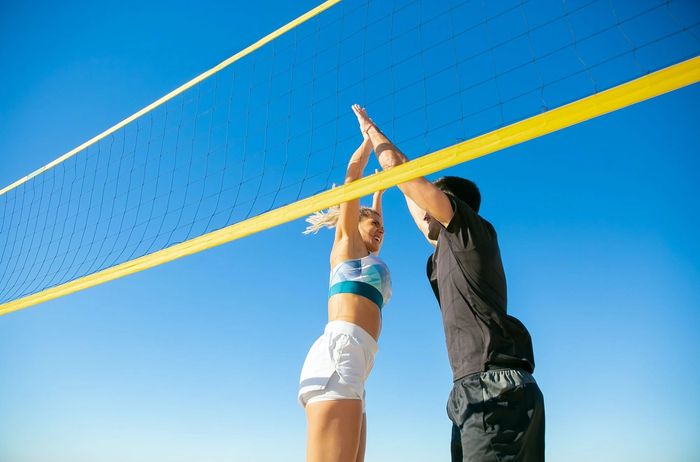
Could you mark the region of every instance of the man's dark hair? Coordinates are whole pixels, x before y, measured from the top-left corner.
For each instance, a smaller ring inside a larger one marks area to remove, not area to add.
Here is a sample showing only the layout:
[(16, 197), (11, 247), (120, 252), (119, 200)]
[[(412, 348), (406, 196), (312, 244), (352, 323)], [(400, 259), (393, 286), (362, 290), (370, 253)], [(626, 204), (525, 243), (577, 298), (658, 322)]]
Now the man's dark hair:
[(481, 201), (481, 195), (477, 185), (473, 182), (463, 178), (451, 176), (444, 177), (441, 177), (432, 183), (444, 192), (453, 196), (461, 200), (471, 207), (474, 212), (478, 213)]

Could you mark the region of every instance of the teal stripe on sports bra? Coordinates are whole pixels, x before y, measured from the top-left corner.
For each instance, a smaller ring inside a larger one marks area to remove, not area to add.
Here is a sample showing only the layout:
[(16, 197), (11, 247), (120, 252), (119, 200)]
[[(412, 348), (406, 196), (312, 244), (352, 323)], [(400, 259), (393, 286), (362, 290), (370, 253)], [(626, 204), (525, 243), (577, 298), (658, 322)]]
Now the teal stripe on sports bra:
[(376, 304), (381, 311), (383, 304), (383, 296), (381, 292), (373, 286), (367, 283), (356, 281), (342, 281), (331, 286), (329, 290), (329, 298), (334, 295), (340, 293), (351, 293), (365, 297)]

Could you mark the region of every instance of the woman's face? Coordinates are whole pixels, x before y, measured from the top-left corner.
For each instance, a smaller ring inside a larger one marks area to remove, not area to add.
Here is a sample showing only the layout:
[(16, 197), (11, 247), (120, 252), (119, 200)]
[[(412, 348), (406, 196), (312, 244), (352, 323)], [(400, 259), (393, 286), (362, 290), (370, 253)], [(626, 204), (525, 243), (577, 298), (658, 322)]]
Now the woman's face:
[(359, 229), (362, 239), (366, 246), (369, 252), (375, 253), (379, 251), (383, 242), (384, 232), (382, 218), (375, 212), (369, 216), (360, 218)]

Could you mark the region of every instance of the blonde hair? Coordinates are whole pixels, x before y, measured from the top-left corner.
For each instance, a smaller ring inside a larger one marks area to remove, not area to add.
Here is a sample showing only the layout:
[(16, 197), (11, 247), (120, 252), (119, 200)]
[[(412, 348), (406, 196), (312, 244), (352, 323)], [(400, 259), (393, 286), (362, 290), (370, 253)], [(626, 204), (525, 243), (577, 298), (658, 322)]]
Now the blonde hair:
[[(307, 235), (312, 233), (315, 234), (322, 228), (327, 228), (331, 229), (336, 227), (340, 214), (340, 207), (336, 205), (331, 207), (325, 211), (319, 211), (307, 217), (305, 221), (309, 224), (303, 232), (303, 234)], [(375, 210), (369, 207), (360, 207), (360, 218), (366, 218), (370, 217), (374, 214), (379, 214)]]

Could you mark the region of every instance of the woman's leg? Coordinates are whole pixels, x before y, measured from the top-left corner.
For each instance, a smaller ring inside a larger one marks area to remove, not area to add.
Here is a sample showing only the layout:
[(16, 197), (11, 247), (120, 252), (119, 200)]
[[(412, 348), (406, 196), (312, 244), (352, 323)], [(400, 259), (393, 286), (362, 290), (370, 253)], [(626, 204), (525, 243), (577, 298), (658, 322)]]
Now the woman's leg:
[(363, 414), (362, 401), (358, 399), (343, 399), (338, 400), (313, 402), (306, 405), (307, 425), (307, 462), (356, 462), (358, 454), (363, 426)]
[(355, 462), (364, 462), (365, 451), (366, 445), (366, 430), (367, 426), (366, 421), (366, 415), (363, 411), (362, 418), (362, 423), (357, 457)]

